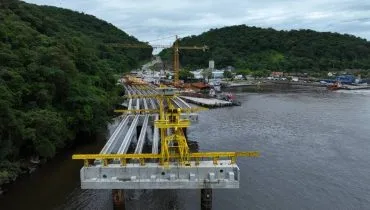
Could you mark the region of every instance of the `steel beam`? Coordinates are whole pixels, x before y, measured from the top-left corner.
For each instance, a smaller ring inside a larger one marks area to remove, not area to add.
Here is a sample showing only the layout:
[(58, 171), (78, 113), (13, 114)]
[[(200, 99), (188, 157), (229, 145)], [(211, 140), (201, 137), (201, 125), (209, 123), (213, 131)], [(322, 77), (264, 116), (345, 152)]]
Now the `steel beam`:
[(137, 154), (142, 152), (143, 146), (144, 144), (147, 131), (149, 116), (150, 115), (145, 115), (144, 122), (143, 122), (140, 134), (135, 151), (134, 153)]
[(147, 99), (143, 99), (144, 109), (148, 109)]
[(117, 154), (122, 154), (126, 153), (131, 142), (132, 137), (133, 139), (135, 129), (138, 123), (139, 119), (139, 115), (136, 115), (134, 119), (131, 124), (131, 125), (126, 134), (125, 138), (124, 138), (120, 147), (118, 150)]
[(179, 97), (176, 96), (175, 98), (182, 103), (185, 107), (186, 108), (191, 108), (191, 105), (189, 104)]
[(137, 99), (136, 102), (136, 109), (139, 110), (140, 108), (140, 99)]
[(110, 154), (117, 145), (118, 140), (120, 136), (121, 134), (122, 136), (122, 132), (127, 125), (129, 121), (132, 116), (130, 114), (123, 119), (121, 121), (118, 126), (113, 133), (101, 151), (100, 154)]
[(129, 99), (128, 110), (132, 110), (132, 99)]

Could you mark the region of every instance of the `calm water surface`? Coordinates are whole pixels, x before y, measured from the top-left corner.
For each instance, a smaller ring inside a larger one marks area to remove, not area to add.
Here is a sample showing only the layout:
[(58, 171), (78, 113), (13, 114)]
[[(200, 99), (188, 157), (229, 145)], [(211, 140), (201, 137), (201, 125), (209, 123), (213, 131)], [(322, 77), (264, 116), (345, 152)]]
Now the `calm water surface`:
[[(243, 92), (239, 89), (236, 96), (242, 101), (242, 106), (210, 110), (200, 113), (200, 121), (188, 131), (190, 140), (197, 140), (201, 151), (210, 151), (259, 150), (263, 156), (259, 158), (239, 158), (238, 163), (241, 170), (241, 179), (240, 190), (214, 190), (213, 209), (369, 209), (370, 203), (370, 90), (350, 92), (329, 92), (322, 90), (294, 90), (274, 92), (254, 93)], [(0, 198), (0, 209), (112, 209), (111, 193), (107, 190), (79, 190), (79, 169), (83, 163), (70, 160), (71, 153), (79, 153), (97, 152), (104, 142), (98, 142), (92, 145), (82, 147), (56, 158), (28, 177), (23, 178), (11, 187), (6, 195)], [(126, 209), (200, 209), (200, 193), (196, 190), (153, 190), (139, 191), (130, 190), (126, 196)]]

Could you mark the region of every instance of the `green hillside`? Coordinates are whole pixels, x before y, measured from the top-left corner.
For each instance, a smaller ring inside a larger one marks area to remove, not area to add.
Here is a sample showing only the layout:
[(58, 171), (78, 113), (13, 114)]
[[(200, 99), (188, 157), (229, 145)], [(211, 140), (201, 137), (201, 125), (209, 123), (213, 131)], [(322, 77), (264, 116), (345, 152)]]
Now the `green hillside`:
[[(321, 32), (317, 32), (310, 30), (302, 30), (282, 31), (239, 25), (210, 30), (197, 36), (186, 37), (180, 40), (180, 45), (207, 45), (211, 48), (208, 52), (184, 51), (180, 51), (180, 61), (183, 66), (194, 67), (208, 67), (208, 59), (214, 59), (217, 68), (220, 68), (231, 65), (239, 69), (262, 70), (297, 72), (315, 72), (331, 70), (341, 70), (346, 68), (365, 69), (370, 69), (370, 43), (364, 39), (349, 35), (342, 35), (337, 33)], [(164, 50), (160, 54), (163, 59), (171, 61), (172, 52), (169, 50)]]
[(53, 157), (58, 149), (74, 143), (76, 136), (86, 136), (91, 138), (104, 129), (112, 113), (114, 106), (118, 101), (118, 88), (113, 74), (127, 71), (138, 66), (139, 62), (150, 58), (152, 49), (115, 49), (105, 44), (114, 42), (121, 43), (137, 43), (144, 44), (108, 23), (92, 16), (54, 7), (34, 5), (12, 0), (0, 1), (0, 185), (19, 174), (19, 159), (23, 158), (27, 160), (30, 156)]

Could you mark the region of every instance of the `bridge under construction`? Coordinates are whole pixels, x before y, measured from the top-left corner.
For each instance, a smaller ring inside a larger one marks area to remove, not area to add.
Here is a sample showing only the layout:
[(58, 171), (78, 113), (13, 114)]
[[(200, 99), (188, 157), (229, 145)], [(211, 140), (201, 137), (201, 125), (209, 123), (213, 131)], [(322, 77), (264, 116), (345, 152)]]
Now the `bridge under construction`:
[[(193, 107), (178, 96), (175, 88), (165, 87), (158, 87), (127, 77), (123, 84), (127, 101), (127, 109), (115, 110), (121, 114), (118, 125), (99, 154), (76, 154), (71, 158), (85, 161), (80, 173), (81, 189), (112, 189), (115, 204), (124, 204), (123, 189), (201, 189), (201, 203), (202, 209), (212, 209), (212, 188), (239, 188), (240, 172), (236, 162), (237, 157), (242, 156), (256, 157), (260, 155), (257, 151), (241, 152), (192, 152), (189, 147), (189, 143), (186, 133), (191, 122), (199, 120), (196, 112), (206, 110), (203, 108)], [(207, 141), (207, 139), (201, 139), (197, 141)]]

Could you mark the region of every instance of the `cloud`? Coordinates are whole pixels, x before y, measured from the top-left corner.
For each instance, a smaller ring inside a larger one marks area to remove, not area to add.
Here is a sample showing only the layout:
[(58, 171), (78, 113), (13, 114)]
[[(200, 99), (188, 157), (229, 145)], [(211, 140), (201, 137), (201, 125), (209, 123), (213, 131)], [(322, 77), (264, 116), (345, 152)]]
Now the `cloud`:
[[(129, 34), (134, 36), (143, 41), (155, 40), (161, 37), (166, 37), (177, 34), (183, 37), (188, 35), (199, 34), (212, 28), (234, 25), (244, 24), (252, 26), (267, 27), (286, 30), (293, 29), (310, 29), (320, 31), (328, 31), (352, 34), (370, 40), (370, 1), (366, 0), (266, 0), (253, 1), (233, 0), (219, 0), (215, 1), (209, 0), (128, 0), (26, 0), (26, 2), (44, 5), (44, 4), (67, 8), (78, 11), (88, 13), (105, 20), (115, 25)], [(162, 40), (163, 44), (168, 44), (172, 42), (173, 38), (166, 40)]]

